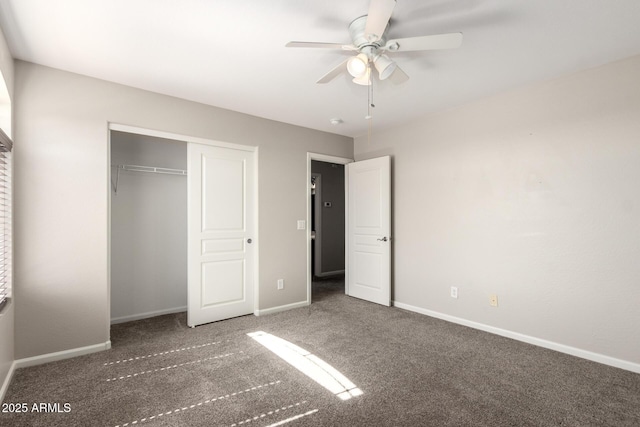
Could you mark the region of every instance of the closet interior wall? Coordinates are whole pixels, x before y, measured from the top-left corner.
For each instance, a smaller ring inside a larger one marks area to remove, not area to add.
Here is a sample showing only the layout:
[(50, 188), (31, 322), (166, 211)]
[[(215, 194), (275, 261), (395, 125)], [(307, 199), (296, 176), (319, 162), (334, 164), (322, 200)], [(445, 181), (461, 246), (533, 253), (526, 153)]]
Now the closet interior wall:
[(136, 165), (183, 170), (187, 170), (187, 144), (183, 142), (115, 131), (111, 132), (111, 324), (187, 310), (187, 176), (132, 171), (117, 169), (115, 165)]

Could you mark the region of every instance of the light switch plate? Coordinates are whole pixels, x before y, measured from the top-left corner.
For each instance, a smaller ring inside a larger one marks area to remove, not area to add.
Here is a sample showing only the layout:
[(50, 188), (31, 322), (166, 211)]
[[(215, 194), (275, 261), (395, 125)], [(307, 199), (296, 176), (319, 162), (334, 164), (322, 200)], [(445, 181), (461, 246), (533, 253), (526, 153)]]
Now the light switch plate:
[(305, 230), (306, 228), (305, 220), (298, 220), (297, 223), (297, 229), (300, 230)]

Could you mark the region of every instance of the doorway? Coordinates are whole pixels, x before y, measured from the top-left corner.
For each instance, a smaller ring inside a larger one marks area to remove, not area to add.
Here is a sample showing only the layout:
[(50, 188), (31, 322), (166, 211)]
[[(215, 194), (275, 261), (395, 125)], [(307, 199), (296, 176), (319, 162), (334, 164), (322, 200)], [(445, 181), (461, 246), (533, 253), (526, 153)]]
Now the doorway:
[[(109, 238), (108, 267), (109, 324), (183, 311), (187, 311), (187, 324), (193, 326), (256, 312), (257, 305), (257, 285), (259, 281), (257, 268), (258, 218), (257, 196), (258, 192), (257, 165), (258, 147), (209, 140), (115, 124), (109, 124), (109, 165), (108, 234)], [(152, 191), (138, 190), (125, 196), (125, 190), (132, 190), (132, 184), (138, 181), (157, 186), (161, 179), (179, 187), (179, 196), (173, 191), (156, 187)], [(162, 202), (149, 205), (149, 200), (157, 196)], [(167, 153), (162, 150), (162, 144), (172, 147)], [(115, 149), (120, 144), (126, 155)]]
[[(345, 270), (344, 291), (347, 295), (383, 305), (390, 306), (391, 299), (391, 157), (386, 156), (353, 162), (352, 159), (309, 153), (307, 157), (307, 224), (311, 224), (312, 213), (311, 198), (312, 161), (341, 164), (345, 166)], [(312, 303), (312, 258), (311, 227), (308, 227), (307, 264), (307, 305)]]
[(345, 166), (351, 159), (308, 153), (308, 214), (309, 234), (308, 257), (308, 303), (322, 299), (331, 294), (337, 293), (345, 293), (345, 250), (346, 195)]
[(345, 178), (344, 165), (333, 163), (314, 161), (312, 162), (311, 197), (311, 207), (312, 219), (311, 223), (312, 267), (312, 300), (317, 300), (325, 297), (329, 294), (337, 292), (344, 293), (345, 259)]
[(111, 282), (110, 307), (111, 325), (161, 315), (186, 311), (187, 307), (187, 142), (111, 130), (110, 134), (111, 164), (111, 194), (110, 215), (111, 219), (110, 276)]

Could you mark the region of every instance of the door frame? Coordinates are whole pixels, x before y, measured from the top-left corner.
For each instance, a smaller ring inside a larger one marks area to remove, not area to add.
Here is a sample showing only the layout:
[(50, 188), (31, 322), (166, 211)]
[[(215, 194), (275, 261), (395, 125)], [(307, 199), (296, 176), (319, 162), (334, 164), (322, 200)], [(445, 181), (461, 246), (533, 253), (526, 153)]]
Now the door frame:
[(107, 333), (110, 337), (111, 319), (111, 205), (112, 201), (111, 135), (111, 131), (117, 131), (190, 143), (194, 143), (231, 149), (254, 152), (254, 176), (253, 180), (254, 192), (253, 200), (254, 204), (254, 215), (252, 219), (256, 244), (255, 249), (253, 270), (253, 282), (254, 296), (253, 309), (254, 315), (258, 315), (259, 299), (259, 227), (259, 196), (259, 180), (258, 176), (259, 170), (259, 147), (239, 144), (168, 132), (155, 130), (111, 122), (107, 122), (107, 184), (108, 188), (107, 213), (107, 310)]
[[(345, 165), (354, 162), (354, 159), (350, 158), (334, 156), (311, 152), (307, 152), (306, 196), (306, 220), (307, 228), (306, 232), (307, 242), (307, 295), (306, 304), (311, 305), (312, 286), (311, 267), (312, 260), (311, 255), (311, 189), (312, 161), (318, 161)], [(347, 221), (348, 207), (348, 179), (345, 167), (345, 248), (348, 246), (348, 225)], [(345, 273), (348, 274), (348, 254), (345, 249)], [(348, 292), (347, 283), (345, 279), (345, 291)]]
[(312, 261), (313, 266), (312, 270), (317, 274), (321, 269), (322, 261), (322, 251), (317, 248), (322, 246), (322, 175), (312, 172), (311, 176), (315, 178), (315, 204), (312, 210), (315, 218), (315, 227), (313, 227), (312, 221), (309, 222), (310, 232), (315, 231), (315, 238), (310, 240), (315, 247), (315, 252)]

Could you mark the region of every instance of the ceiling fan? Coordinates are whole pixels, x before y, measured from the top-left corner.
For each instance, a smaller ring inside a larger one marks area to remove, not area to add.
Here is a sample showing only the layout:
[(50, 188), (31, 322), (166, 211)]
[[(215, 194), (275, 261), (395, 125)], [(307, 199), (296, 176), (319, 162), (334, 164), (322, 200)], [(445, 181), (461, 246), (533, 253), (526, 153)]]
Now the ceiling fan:
[(290, 41), (285, 47), (293, 47), (339, 49), (358, 53), (344, 61), (320, 78), (317, 83), (321, 84), (328, 83), (346, 70), (353, 78), (353, 82), (363, 85), (370, 85), (373, 76), (372, 69), (377, 71), (379, 80), (389, 79), (395, 83), (401, 83), (408, 80), (409, 76), (401, 70), (395, 62), (388, 57), (387, 53), (456, 48), (462, 44), (462, 32), (405, 38), (388, 40), (389, 21), (397, 0), (371, 0), (368, 14), (355, 19), (348, 26), (352, 44)]

